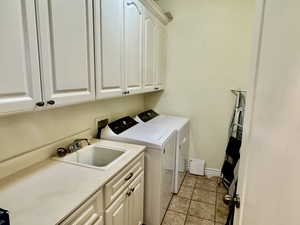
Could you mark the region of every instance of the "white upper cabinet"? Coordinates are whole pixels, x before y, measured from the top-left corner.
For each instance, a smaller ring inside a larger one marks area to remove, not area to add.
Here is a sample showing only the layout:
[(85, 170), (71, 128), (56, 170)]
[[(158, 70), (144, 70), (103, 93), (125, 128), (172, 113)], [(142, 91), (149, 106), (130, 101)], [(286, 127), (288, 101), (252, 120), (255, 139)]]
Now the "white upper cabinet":
[(129, 0), (0, 0), (0, 28), (2, 32), (0, 36), (0, 115), (10, 113), (79, 103), (98, 99), (116, 97), (131, 94), (135, 94), (162, 89), (164, 86), (166, 62), (165, 46), (166, 36), (165, 27), (160, 21), (167, 22), (162, 12), (149, 1)]
[(64, 105), (78, 103), (95, 99), (94, 59), (93, 34), (93, 13), (92, 0), (37, 0), (37, 12), (39, 37), (40, 53), (41, 76), (42, 80), (45, 102), (49, 106), (54, 105)]
[(165, 28), (162, 24), (158, 23), (156, 27), (156, 45), (155, 49), (156, 51), (155, 55), (156, 59), (156, 89), (159, 90), (163, 89), (165, 84), (166, 72), (166, 41), (167, 37)]
[(123, 0), (102, 0), (100, 5), (100, 0), (95, 0), (94, 11), (95, 9), (95, 35), (96, 79), (96, 91), (98, 99), (121, 96), (123, 91), (124, 74), (123, 63), (124, 46), (123, 39)]
[(144, 20), (144, 57), (143, 80), (143, 84), (145, 92), (157, 90), (160, 90), (164, 88), (166, 71), (166, 31), (164, 26), (150, 13), (146, 9)]
[(144, 20), (144, 50), (144, 54), (143, 61), (144, 59), (143, 74), (143, 87), (145, 91), (151, 91), (155, 90), (156, 82), (156, 77), (155, 56), (155, 32), (156, 26), (154, 18), (150, 12), (146, 9), (145, 11)]
[(134, 94), (142, 92), (143, 88), (143, 83), (142, 85), (143, 77), (142, 67), (143, 51), (143, 13), (144, 9), (142, 4), (137, 0), (124, 0), (124, 39), (125, 55), (124, 59), (125, 85), (125, 91), (129, 94)]
[(33, 110), (36, 105), (36, 103), (41, 101), (41, 92), (39, 68), (37, 39), (36, 32), (35, 7), (34, 0), (0, 0), (0, 27), (1, 31), (0, 40), (0, 76), (1, 80), (0, 85), (0, 114), (28, 110)]

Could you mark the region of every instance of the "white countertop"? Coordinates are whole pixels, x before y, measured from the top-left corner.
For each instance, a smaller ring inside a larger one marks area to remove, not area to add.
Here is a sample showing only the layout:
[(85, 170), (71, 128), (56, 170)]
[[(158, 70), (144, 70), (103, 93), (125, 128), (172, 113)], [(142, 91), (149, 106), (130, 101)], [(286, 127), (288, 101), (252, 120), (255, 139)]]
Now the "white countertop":
[(98, 190), (119, 171), (145, 150), (144, 146), (135, 145), (111, 141), (101, 140), (100, 142), (103, 146), (121, 148), (129, 150), (127, 156), (122, 159), (117, 165), (107, 170), (100, 170), (92, 168), (84, 167), (51, 159), (45, 161), (6, 178), (0, 181), (0, 207), (10, 211), (11, 225), (54, 225), (60, 222), (69, 214), (78, 207), (93, 194)]

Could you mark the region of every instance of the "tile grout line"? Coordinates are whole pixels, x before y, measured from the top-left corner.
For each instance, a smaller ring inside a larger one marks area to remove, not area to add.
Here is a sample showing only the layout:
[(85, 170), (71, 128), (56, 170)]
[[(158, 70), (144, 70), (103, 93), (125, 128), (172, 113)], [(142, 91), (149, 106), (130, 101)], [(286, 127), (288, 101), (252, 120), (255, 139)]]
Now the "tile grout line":
[(184, 223), (184, 225), (188, 224), (187, 223), (187, 220), (188, 218), (191, 205), (192, 199), (194, 192), (197, 180), (196, 181), (193, 186), (193, 189), (191, 197), (189, 201), (189, 204), (186, 216)]
[[(198, 180), (197, 177), (194, 177), (195, 181), (193, 185), (191, 186), (186, 186), (182, 184), (181, 185), (179, 191), (180, 192), (183, 187), (189, 187), (192, 189), (192, 193), (190, 197), (191, 198), (184, 197), (177, 194), (174, 194), (172, 197), (171, 201), (176, 196), (183, 199), (189, 200), (189, 204), (186, 213), (180, 212), (170, 209), (170, 203), (168, 207), (167, 206), (167, 211), (169, 210), (180, 214), (185, 215), (185, 217), (183, 225), (187, 225), (188, 223), (188, 218), (190, 215), (191, 204), (193, 200), (193, 197), (195, 193), (196, 187), (197, 189), (196, 184)], [(214, 212), (214, 217), (212, 220), (208, 220), (203, 218), (197, 217), (198, 218), (202, 220), (210, 221), (214, 224), (212, 225), (217, 225), (217, 211), (218, 193), (218, 183), (213, 191), (211, 190), (207, 190), (200, 187), (201, 188), (197, 187), (200, 189), (204, 191), (210, 192), (215, 192)], [(195, 200), (196, 202), (200, 202), (206, 204), (212, 205), (211, 203)], [(188, 173), (187, 173), (184, 178), (188, 177)], [(163, 220), (164, 222), (164, 219)]]
[(216, 191), (216, 195), (215, 208), (214, 223), (216, 225), (217, 221), (216, 222), (217, 218), (217, 208), (218, 194), (217, 190), (218, 188), (218, 184), (217, 182)]

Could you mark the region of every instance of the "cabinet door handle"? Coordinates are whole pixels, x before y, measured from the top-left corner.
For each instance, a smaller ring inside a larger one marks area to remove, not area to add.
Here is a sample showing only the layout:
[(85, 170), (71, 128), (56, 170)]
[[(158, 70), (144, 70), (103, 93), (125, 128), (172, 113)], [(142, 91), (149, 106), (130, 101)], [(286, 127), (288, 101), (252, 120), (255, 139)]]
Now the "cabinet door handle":
[(42, 107), (46, 104), (45, 103), (41, 101), (42, 102), (38, 102), (37, 101), (36, 106), (41, 107)]
[(127, 4), (126, 2), (127, 6), (134, 5), (136, 8), (140, 16), (142, 14), (137, 4), (135, 4), (137, 3), (133, 1), (131, 2), (127, 2)]
[(131, 192), (134, 192), (135, 190), (135, 188), (131, 188)]
[(51, 100), (47, 101), (47, 104), (52, 105), (56, 104), (55, 103), (55, 101), (54, 100)]
[(159, 90), (159, 88), (157, 87), (153, 88), (156, 90)]
[(131, 196), (131, 191), (127, 192), (126, 194), (128, 197)]
[(134, 173), (131, 172), (124, 180), (127, 181), (131, 179), (133, 177)]

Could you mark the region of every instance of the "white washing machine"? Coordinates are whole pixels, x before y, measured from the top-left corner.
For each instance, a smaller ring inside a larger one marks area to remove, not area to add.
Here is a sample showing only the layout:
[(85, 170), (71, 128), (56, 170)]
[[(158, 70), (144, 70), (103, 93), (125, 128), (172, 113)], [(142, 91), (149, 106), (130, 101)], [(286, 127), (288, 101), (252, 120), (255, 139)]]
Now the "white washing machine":
[(145, 153), (145, 210), (144, 223), (148, 225), (160, 225), (165, 214), (172, 197), (172, 193), (174, 189), (175, 160), (176, 146), (176, 132), (169, 130), (169, 131), (155, 127), (150, 124), (139, 123), (130, 117), (125, 117), (108, 124), (102, 131), (101, 138), (106, 139), (131, 143), (144, 145), (147, 147)]
[(182, 117), (166, 115), (160, 115), (152, 110), (148, 110), (137, 115), (135, 118), (139, 123), (144, 123), (150, 125), (154, 127), (159, 127), (166, 130), (172, 130), (176, 131), (177, 135), (176, 146), (176, 162), (175, 166), (174, 187), (174, 193), (178, 193), (183, 180), (188, 168), (189, 151), (190, 133), (190, 124), (189, 119)]

